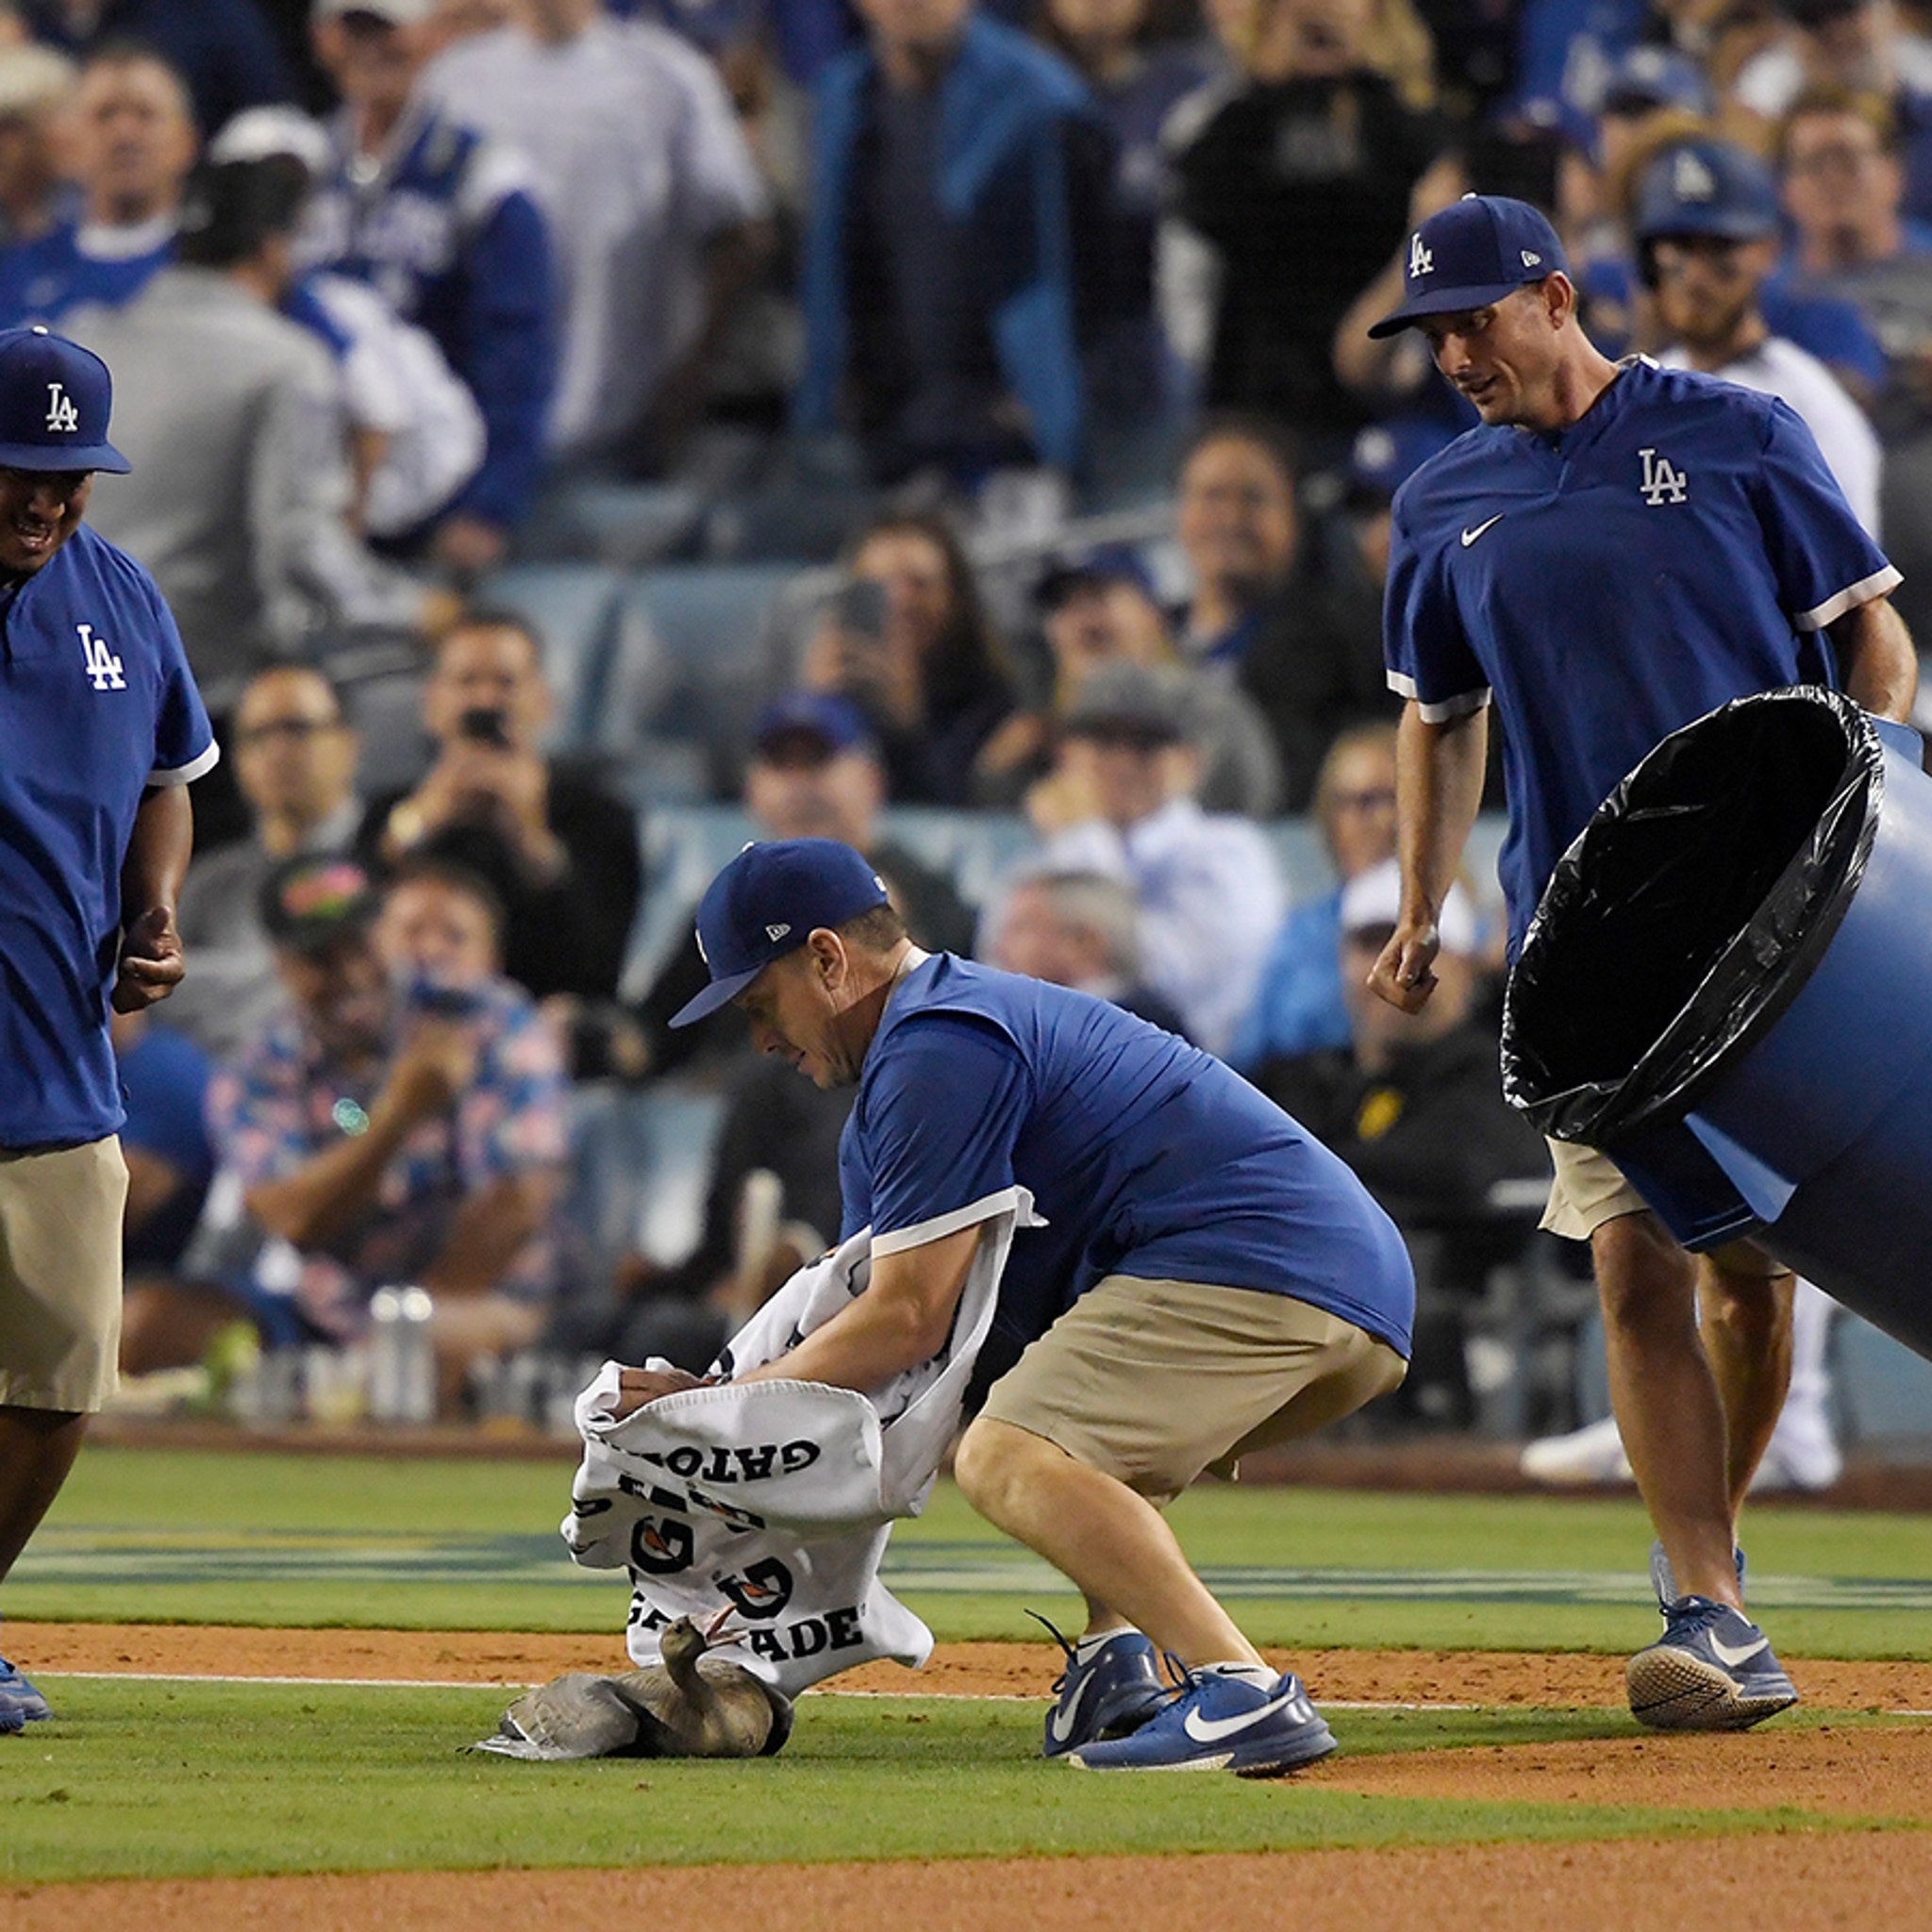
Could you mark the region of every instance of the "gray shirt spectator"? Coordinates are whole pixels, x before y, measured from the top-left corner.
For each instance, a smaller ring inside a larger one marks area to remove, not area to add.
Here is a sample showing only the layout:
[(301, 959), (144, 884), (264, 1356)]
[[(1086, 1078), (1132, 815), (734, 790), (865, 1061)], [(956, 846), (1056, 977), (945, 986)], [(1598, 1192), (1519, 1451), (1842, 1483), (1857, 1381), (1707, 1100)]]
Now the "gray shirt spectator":
[(258, 1037), (284, 999), (258, 908), (262, 886), (276, 865), (297, 855), (346, 850), (356, 836), (363, 808), (353, 788), (358, 746), (335, 691), (320, 672), (288, 665), (259, 674), (244, 690), (235, 709), (232, 752), (239, 788), (255, 818), (250, 837), (196, 856), (181, 891), (176, 924), (194, 953), (194, 972), (170, 1003), (169, 1020), (216, 1060), (231, 1059)]
[(96, 498), (95, 525), (152, 571), (173, 609), (211, 710), (228, 710), (250, 675), (275, 662), (311, 657), (330, 635), (363, 627), (408, 629), (426, 613), (424, 589), (362, 547), (346, 524), (349, 485), (335, 372), (320, 343), (272, 306), (288, 271), (288, 245), (295, 210), (259, 162), (209, 169), (192, 192), (179, 245), (181, 258), (125, 308), (76, 311), (71, 331), (116, 368), (117, 429), (137, 470)]

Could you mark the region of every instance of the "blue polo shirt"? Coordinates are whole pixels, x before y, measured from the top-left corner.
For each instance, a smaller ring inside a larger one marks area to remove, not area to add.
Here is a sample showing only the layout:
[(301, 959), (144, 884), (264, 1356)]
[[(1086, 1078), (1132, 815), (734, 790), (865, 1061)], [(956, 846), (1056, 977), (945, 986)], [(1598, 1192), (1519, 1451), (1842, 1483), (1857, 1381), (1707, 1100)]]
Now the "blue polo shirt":
[(1001, 1290), (997, 1324), (1014, 1341), (1031, 1341), (1105, 1274), (1187, 1280), (1290, 1295), (1356, 1323), (1408, 1355), (1414, 1296), (1411, 1266), (1397, 1230), (1344, 1164), (1224, 1064), (1101, 999), (939, 954), (923, 962), (895, 987), (869, 1050), (840, 1149), (845, 1234), (871, 1224), (877, 1253), (913, 1247), (974, 1223), (988, 1199), (1017, 1184), (1029, 1190), (1047, 1225), (1017, 1232)]
[(1665, 736), (1736, 697), (1801, 683), (1840, 683), (1825, 625), (1902, 580), (1856, 519), (1802, 421), (1783, 401), (1690, 372), (1665, 370), (1635, 358), (1576, 425), (1554, 437), (1506, 426), (1474, 428), (1425, 463), (1395, 496), (1384, 644), (1391, 685), (1437, 723), (1495, 700), (1502, 717), (1509, 824), (1499, 861), (1514, 957), (1557, 860), (1607, 794)]
[(132, 559), (83, 525), (22, 586), (0, 616), (0, 1147), (13, 1149), (88, 1142), (118, 1131), (125, 1118), (108, 1027), (108, 999), (116, 974), (121, 924), (120, 874), (142, 792), (151, 786), (188, 782), (212, 766), (218, 754), (175, 623), (153, 581)]

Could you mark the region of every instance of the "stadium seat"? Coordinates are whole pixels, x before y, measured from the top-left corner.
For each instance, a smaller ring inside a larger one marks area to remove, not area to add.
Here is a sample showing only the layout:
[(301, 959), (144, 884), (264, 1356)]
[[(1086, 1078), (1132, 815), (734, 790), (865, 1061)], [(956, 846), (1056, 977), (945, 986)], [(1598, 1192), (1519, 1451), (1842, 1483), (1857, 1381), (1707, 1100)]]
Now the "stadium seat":
[[(704, 749), (712, 791), (731, 786), (751, 719), (768, 685), (767, 646), (776, 601), (797, 574), (787, 565), (672, 565), (636, 575), (625, 594), (619, 620), (621, 676), (634, 652), (650, 650), (663, 673), (650, 693), (647, 739)], [(651, 785), (649, 742), (645, 743), (639, 778), (644, 795), (664, 795), (664, 788)]]
[(519, 556), (531, 561), (604, 563), (619, 569), (639, 568), (684, 553), (692, 540), (706, 509), (705, 496), (688, 482), (628, 482), (598, 478), (576, 478), (558, 482), (541, 495), (519, 538)]

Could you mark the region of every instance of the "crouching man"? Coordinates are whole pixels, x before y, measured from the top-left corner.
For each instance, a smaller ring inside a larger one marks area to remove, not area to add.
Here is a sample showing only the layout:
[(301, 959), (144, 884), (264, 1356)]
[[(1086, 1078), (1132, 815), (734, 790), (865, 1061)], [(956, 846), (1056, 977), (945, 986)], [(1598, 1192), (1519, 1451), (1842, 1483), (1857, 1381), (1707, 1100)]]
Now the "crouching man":
[[(834, 841), (802, 840), (749, 845), (711, 883), (696, 920), (711, 982), (672, 1023), (688, 1024), (730, 1001), (744, 1010), (760, 1049), (782, 1055), (820, 1087), (858, 1086), (840, 1155), (844, 1232), (874, 1229), (870, 1290), (788, 1353), (744, 1378), (800, 1378), (866, 1391), (945, 1349), (981, 1226), (1015, 1184), (1029, 1190), (1047, 1224), (1017, 1233), (974, 1382), (986, 1396), (958, 1449), (958, 1482), (979, 1513), (1062, 1571), (1087, 1599), (1088, 1620), (1046, 1723), (1045, 1753), (1088, 1769), (1222, 1766), (1253, 1775), (1285, 1772), (1333, 1751), (1332, 1736), (1293, 1674), (1276, 1675), (1190, 1567), (1160, 1511), (1202, 1472), (1328, 1424), (1400, 1384), (1409, 1345), (1414, 1281), (1397, 1231), (1344, 1165), (1222, 1063), (1097, 998), (913, 947), (868, 863)], [(691, 1376), (625, 1371), (626, 1410), (691, 1384)], [(1164, 1689), (1156, 1660), (1166, 1652), (1182, 1667), (1177, 1688)]]

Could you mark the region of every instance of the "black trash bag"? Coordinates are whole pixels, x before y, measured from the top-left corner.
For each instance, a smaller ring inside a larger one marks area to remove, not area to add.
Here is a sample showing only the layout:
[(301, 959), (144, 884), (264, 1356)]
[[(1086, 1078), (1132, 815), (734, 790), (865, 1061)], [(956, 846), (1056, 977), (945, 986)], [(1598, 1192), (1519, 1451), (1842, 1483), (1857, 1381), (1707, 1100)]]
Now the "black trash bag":
[(1560, 859), (1543, 894), (1507, 988), (1502, 1041), (1504, 1093), (1549, 1136), (1613, 1149), (1619, 1138), (1682, 1118), (1725, 1065), (1750, 1050), (1791, 1004), (1832, 941), (1866, 870), (1883, 801), (1883, 747), (1866, 714), (1851, 700), (1821, 687), (1795, 687), (1736, 701), (1669, 736), (1619, 785)]

